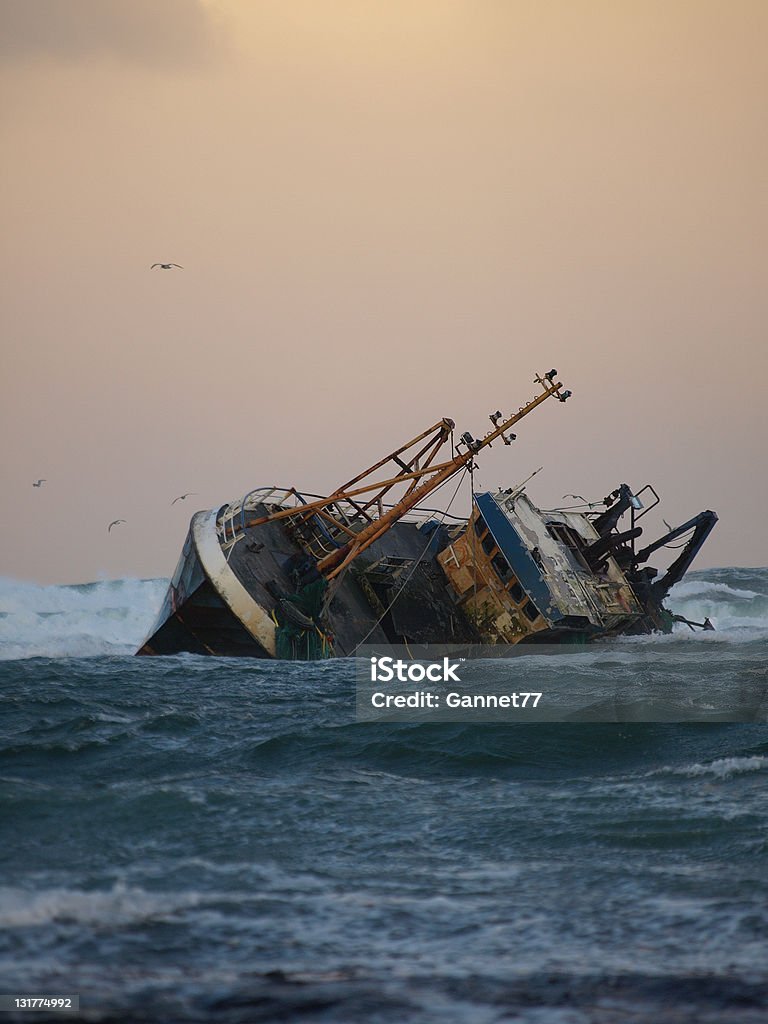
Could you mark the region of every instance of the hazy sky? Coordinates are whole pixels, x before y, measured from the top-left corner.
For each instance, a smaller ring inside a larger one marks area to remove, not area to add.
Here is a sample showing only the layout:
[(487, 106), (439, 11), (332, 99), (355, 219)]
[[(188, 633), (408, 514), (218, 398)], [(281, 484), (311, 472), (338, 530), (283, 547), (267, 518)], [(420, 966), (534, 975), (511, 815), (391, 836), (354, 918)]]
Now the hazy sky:
[[(515, 408), (536, 393), (533, 374), (556, 366), (574, 397), (565, 407), (550, 401), (519, 426), (517, 443), (481, 457), (480, 485), (513, 484), (543, 465), (529, 492), (540, 505), (555, 504), (567, 491), (600, 498), (620, 482), (657, 485), (670, 523), (712, 507), (722, 518), (697, 565), (767, 564), (766, 403), (768, 4), (761, 0), (69, 0), (0, 0), (1, 417), (0, 574), (56, 582), (171, 573), (194, 508), (214, 507), (264, 482), (326, 491), (445, 414), (480, 435), (491, 410)], [(149, 270), (154, 261), (177, 261), (185, 270)], [(186, 490), (198, 495), (170, 506)]]

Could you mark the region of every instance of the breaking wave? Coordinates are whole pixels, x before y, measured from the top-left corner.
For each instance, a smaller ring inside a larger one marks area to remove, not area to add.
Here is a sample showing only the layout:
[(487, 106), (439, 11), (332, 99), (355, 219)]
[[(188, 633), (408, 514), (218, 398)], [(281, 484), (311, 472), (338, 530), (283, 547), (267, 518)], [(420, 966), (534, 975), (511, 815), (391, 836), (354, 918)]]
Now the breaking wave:
[(681, 775), (690, 778), (705, 777), (709, 776), (719, 780), (727, 780), (736, 775), (752, 772), (763, 772), (768, 770), (768, 757), (760, 755), (736, 756), (717, 759), (709, 763), (696, 763), (682, 766), (666, 767), (654, 770), (649, 776), (670, 774), (675, 775)]
[(728, 634), (730, 638), (756, 639), (758, 635), (768, 636), (768, 568), (730, 568), (703, 570), (690, 576), (671, 591), (667, 604), (676, 613), (698, 622), (708, 616), (718, 632)]
[(36, 657), (81, 657), (132, 654), (146, 636), (160, 607), (168, 582), (164, 579), (141, 580), (128, 578), (73, 585), (43, 585), (0, 577), (0, 660)]
[(87, 924), (113, 928), (120, 925), (130, 925), (145, 922), (171, 919), (180, 912), (201, 902), (196, 893), (185, 893), (178, 896), (154, 894), (139, 888), (116, 882), (110, 891), (74, 891), (66, 889), (48, 889), (31, 893), (27, 890), (10, 887), (0, 888), (0, 906), (6, 927), (13, 928), (48, 925), (58, 922)]
[[(115, 579), (75, 585), (43, 585), (0, 577), (0, 660), (40, 657), (85, 657), (132, 654), (149, 632), (159, 609), (168, 584), (166, 579)], [(718, 632), (707, 636), (739, 641), (768, 637), (768, 568), (737, 568), (703, 570), (690, 576), (673, 590), (667, 603), (673, 611), (695, 621), (709, 617)], [(681, 624), (676, 630), (680, 637), (688, 635), (688, 628)]]

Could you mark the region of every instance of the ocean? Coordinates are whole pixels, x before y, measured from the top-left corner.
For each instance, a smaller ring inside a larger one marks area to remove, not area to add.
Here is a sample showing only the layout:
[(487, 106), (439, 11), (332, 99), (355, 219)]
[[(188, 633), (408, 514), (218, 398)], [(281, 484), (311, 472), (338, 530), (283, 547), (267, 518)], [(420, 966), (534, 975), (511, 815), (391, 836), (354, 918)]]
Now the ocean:
[[(177, 1021), (413, 1024), (633, 1024), (750, 1024), (768, 1021), (768, 727), (761, 723), (374, 724), (354, 722), (354, 663), (271, 663), (194, 657), (132, 658), (161, 601), (166, 581), (123, 579), (66, 587), (0, 580), (0, 822), (0, 993), (19, 996), (75, 994), (81, 1009), (77, 1013), (8, 1012), (6, 1020)], [(632, 686), (632, 651), (652, 652), (656, 664), (676, 673), (682, 657), (727, 692), (744, 671), (765, 677), (768, 646), (768, 569), (729, 568), (691, 573), (669, 603), (690, 619), (712, 618), (717, 632), (694, 635), (683, 625), (672, 635), (614, 642), (623, 687)]]

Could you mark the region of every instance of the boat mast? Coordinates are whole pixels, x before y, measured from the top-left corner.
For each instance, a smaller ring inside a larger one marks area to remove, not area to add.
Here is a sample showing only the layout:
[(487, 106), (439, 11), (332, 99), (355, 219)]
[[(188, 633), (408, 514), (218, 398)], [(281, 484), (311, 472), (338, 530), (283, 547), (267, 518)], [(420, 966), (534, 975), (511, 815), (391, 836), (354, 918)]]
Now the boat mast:
[[(533, 379), (542, 386), (543, 392), (503, 420), (500, 411), (489, 416), (494, 428), (477, 441), (467, 431), (453, 448), (454, 454), (450, 460), (436, 463), (438, 452), (453, 438), (454, 422), (446, 417), (335, 490), (331, 495), (307, 503), (297, 491), (290, 491), (302, 502), (298, 507), (284, 508), (243, 520), (242, 527), (247, 530), (267, 523), (285, 520), (300, 532), (303, 526), (322, 521), (326, 536), (334, 535), (335, 549), (319, 556), (310, 551), (318, 571), (331, 581), (393, 525), (446, 481), (469, 466), (475, 456), (499, 438), (509, 445), (516, 435), (507, 433), (511, 427), (552, 395), (564, 403), (572, 392), (562, 390), (562, 383), (554, 381), (558, 371), (552, 370), (542, 376), (538, 375)], [(391, 461), (399, 468), (395, 475), (375, 482), (360, 482)], [(383, 497), (393, 488), (405, 483), (409, 485), (398, 502), (384, 512)], [(424, 442), (414, 455), (409, 451), (420, 442)], [(361, 502), (356, 499), (364, 495), (370, 496)], [(459, 445), (464, 445), (466, 450), (458, 452)]]
[[(481, 439), (476, 441), (468, 432), (463, 435), (461, 441), (466, 447), (466, 451), (457, 454), (448, 462), (419, 471), (419, 476), (429, 473), (429, 477), (418, 486), (412, 487), (400, 501), (365, 527), (344, 545), (317, 561), (316, 568), (330, 580), (334, 578), (401, 518), (423, 501), (431, 492), (468, 466), (479, 452), (501, 437), (507, 445), (510, 441), (505, 432), (548, 398), (553, 395), (563, 402), (572, 394), (568, 391), (561, 391), (562, 384), (554, 380), (557, 370), (550, 370), (547, 374), (533, 378), (543, 387), (543, 392), (500, 423), (501, 413), (492, 414), (490, 418), (495, 427)], [(410, 477), (416, 478), (416, 473), (408, 473), (394, 479), (401, 480)]]

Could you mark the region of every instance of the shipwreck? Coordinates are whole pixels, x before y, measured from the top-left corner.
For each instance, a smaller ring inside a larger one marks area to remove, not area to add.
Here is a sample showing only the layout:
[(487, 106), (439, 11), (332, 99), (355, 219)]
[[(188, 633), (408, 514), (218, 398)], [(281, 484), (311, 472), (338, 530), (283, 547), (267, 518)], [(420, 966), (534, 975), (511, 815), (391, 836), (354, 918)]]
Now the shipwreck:
[[(354, 655), (363, 644), (482, 644), (585, 643), (613, 636), (670, 630), (678, 618), (663, 604), (671, 588), (682, 579), (718, 519), (713, 511), (704, 511), (652, 541), (641, 545), (642, 519), (660, 500), (650, 483), (634, 490), (623, 482), (599, 502), (584, 501), (549, 510), (537, 509), (522, 484), (492, 492), (472, 492), (469, 517), (451, 515), (452, 504), (464, 479), (471, 483), (477, 457), (494, 443), (513, 444), (512, 428), (550, 398), (564, 404), (570, 396), (553, 371), (534, 377), (540, 393), (512, 414), (491, 413), (491, 429), (478, 440), (466, 431), (457, 437), (454, 421), (444, 418), (327, 495), (308, 494), (293, 487), (256, 487), (239, 500), (193, 515), (181, 555), (156, 622), (138, 655), (200, 654), (289, 659), (313, 659)], [(653, 555), (676, 540), (674, 561), (661, 573), (648, 562)], [(433, 497), (445, 485), (451, 499), (444, 511), (434, 507)], [(708, 621), (688, 625), (711, 628)]]

